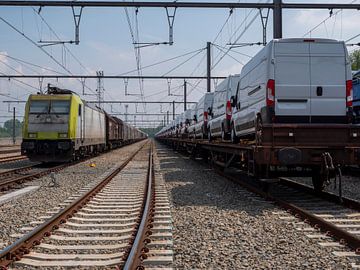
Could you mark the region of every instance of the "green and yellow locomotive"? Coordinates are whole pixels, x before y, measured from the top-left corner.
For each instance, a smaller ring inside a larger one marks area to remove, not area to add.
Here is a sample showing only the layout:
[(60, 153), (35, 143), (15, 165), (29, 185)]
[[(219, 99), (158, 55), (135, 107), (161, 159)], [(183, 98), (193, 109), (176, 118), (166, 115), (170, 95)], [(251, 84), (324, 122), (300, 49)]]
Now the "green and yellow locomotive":
[(30, 160), (45, 162), (67, 162), (88, 155), (95, 154), (99, 152), (133, 142), (147, 137), (146, 134), (116, 118), (109, 115), (103, 110), (84, 101), (75, 93), (71, 91), (49, 86), (48, 90), (46, 94), (34, 94), (30, 95), (26, 104), (23, 131), (23, 141), (21, 147), (22, 154), (28, 156)]

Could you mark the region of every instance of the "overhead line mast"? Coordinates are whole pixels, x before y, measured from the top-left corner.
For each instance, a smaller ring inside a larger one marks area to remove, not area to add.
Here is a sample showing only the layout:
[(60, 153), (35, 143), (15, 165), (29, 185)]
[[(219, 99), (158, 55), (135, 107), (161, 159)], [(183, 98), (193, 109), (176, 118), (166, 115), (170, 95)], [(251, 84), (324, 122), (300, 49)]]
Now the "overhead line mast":
[(273, 38), (282, 38), (282, 9), (328, 9), (331, 11), (334, 9), (353, 9), (360, 10), (360, 4), (348, 4), (326, 3), (283, 3), (282, 0), (273, 0), (273, 3), (245, 3), (241, 2), (236, 3), (230, 2), (167, 2), (153, 1), (149, 2), (119, 1), (0, 1), (0, 6), (38, 6), (42, 7), (46, 6), (51, 7), (72, 7), (70, 8), (79, 7), (83, 8), (86, 7), (133, 7), (138, 8), (142, 7), (153, 8), (159, 7), (168, 8), (230, 8), (228, 9), (242, 8), (273, 9)]

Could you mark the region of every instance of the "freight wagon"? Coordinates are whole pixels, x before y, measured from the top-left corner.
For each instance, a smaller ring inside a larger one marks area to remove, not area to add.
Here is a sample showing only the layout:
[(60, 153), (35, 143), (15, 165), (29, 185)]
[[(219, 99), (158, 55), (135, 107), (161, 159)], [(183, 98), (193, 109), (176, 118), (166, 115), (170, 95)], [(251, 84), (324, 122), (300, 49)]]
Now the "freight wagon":
[(258, 178), (268, 178), (278, 174), (286, 174), (298, 168), (297, 173), (312, 174), (314, 189), (321, 190), (338, 173), (340, 168), (347, 165), (360, 165), (360, 125), (353, 124), (353, 105), (356, 111), (357, 102), (353, 104), (352, 78), (349, 58), (344, 42), (326, 39), (282, 39), (272, 41), (246, 64), (239, 75), (231, 76), (218, 86), (215, 90), (213, 103), (208, 111), (212, 118), (209, 122), (209, 141), (199, 140), (181, 140), (176, 138), (169, 132), (174, 126), (168, 126), (155, 136), (177, 148), (184, 148), (193, 155), (199, 155), (222, 167), (235, 166)]

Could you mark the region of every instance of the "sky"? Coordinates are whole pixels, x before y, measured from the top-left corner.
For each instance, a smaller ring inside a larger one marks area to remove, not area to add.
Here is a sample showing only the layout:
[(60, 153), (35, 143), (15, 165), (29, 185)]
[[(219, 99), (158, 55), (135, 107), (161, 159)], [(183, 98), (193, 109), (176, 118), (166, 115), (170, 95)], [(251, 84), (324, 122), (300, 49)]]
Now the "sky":
[[(101, 69), (105, 75), (138, 75), (135, 53), (131, 32), (133, 32), (137, 42), (166, 42), (169, 38), (169, 29), (165, 8), (139, 8), (137, 14), (135, 8), (127, 8), (128, 19), (124, 8), (83, 8), (80, 24), (80, 45), (71, 44), (37, 47), (44, 44), (38, 41), (55, 40), (67, 41), (74, 40), (75, 27), (71, 8), (43, 7), (39, 13), (38, 7), (0, 7), (0, 74), (71, 74), (94, 75)], [(140, 49), (142, 75), (153, 75), (206, 76), (206, 42), (212, 42), (212, 76), (225, 76), (241, 72), (242, 66), (263, 47), (258, 45), (248, 46), (232, 49), (226, 54), (230, 43), (256, 43), (262, 41), (262, 29), (259, 11), (252, 9), (237, 9), (230, 14), (229, 9), (182, 9), (178, 8), (175, 15), (173, 35), (174, 42), (172, 46), (167, 45), (149, 46)], [(334, 10), (331, 18), (328, 10), (283, 10), (283, 37), (319, 37), (346, 40), (360, 33), (360, 16), (359, 11)], [(104, 100), (139, 101), (183, 101), (183, 80), (129, 80), (127, 84), (123, 79), (113, 80), (104, 79)], [(24, 103), (2, 103), (11, 100), (26, 100), (29, 94), (39, 91), (39, 79), (0, 79), (0, 126), (12, 116), (12, 108), (16, 107), (16, 114), (21, 121), (24, 111)], [(171, 121), (172, 105), (147, 104), (128, 104), (128, 114), (156, 113), (162, 115), (136, 116), (136, 124), (143, 126), (157, 126), (169, 110)], [(42, 81), (43, 90), (48, 83), (75, 91), (85, 100), (96, 100), (95, 91), (98, 84), (94, 78), (85, 81), (85, 92), (79, 79), (51, 79)], [(206, 91), (206, 80), (189, 80), (187, 85), (188, 101), (198, 101)], [(125, 113), (125, 104), (104, 104), (104, 109), (110, 113)], [(341, 3), (341, 0), (322, 0), (314, 1), (288, 0), (283, 2), (304, 3), (308, 2), (329, 3)], [(272, 15), (270, 11), (267, 32), (267, 41), (272, 40)], [(184, 108), (182, 104), (177, 104), (176, 114), (183, 112)], [(134, 115), (128, 115), (128, 121), (135, 122)], [(212, 81), (213, 90), (220, 81)], [(347, 3), (360, 3), (359, 1), (343, 0)], [(359, 37), (349, 43), (360, 42)], [(354, 46), (347, 49), (351, 51), (358, 48)], [(242, 2), (267, 2), (256, 0)], [(126, 83), (128, 96), (125, 95)]]

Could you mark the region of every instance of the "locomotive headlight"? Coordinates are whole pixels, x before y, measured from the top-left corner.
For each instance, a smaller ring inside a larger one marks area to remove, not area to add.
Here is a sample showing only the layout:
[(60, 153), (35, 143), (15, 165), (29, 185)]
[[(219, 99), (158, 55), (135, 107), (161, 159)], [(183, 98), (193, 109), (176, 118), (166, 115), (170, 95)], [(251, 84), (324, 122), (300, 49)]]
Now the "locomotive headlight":
[(68, 137), (68, 133), (59, 133), (58, 136), (60, 138), (67, 138)]
[(31, 138), (36, 138), (37, 136), (37, 134), (35, 133), (28, 133), (28, 137)]

